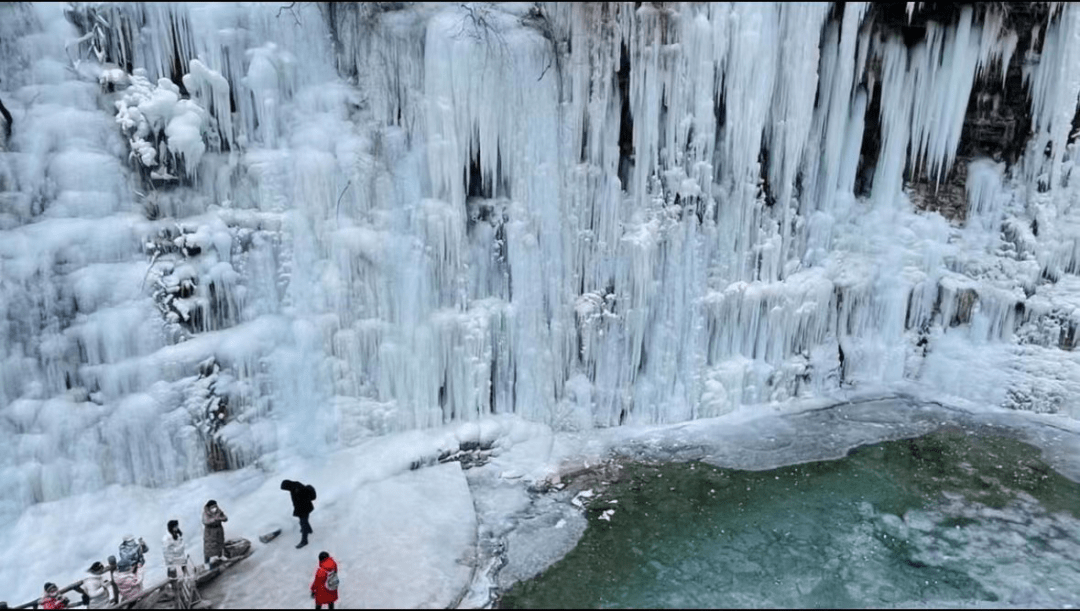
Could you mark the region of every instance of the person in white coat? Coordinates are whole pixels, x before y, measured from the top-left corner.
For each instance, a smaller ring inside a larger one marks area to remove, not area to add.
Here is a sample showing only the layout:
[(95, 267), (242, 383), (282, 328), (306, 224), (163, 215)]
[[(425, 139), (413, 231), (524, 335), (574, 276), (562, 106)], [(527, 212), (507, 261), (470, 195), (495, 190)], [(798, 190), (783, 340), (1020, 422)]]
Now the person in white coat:
[(109, 607), (116, 599), (115, 585), (109, 575), (105, 566), (99, 561), (93, 563), (88, 570), (89, 575), (83, 579), (81, 588), (87, 598), (87, 608), (92, 609), (101, 609)]
[(196, 599), (197, 595), (194, 584), (194, 567), (189, 569), (189, 564), (182, 532), (179, 527), (178, 519), (167, 522), (167, 532), (162, 539), (162, 547), (166, 571), (174, 567), (177, 580), (176, 585), (177, 589), (175, 593), (181, 608), (189, 608)]
[(167, 532), (164, 536), (162, 542), (162, 548), (166, 570), (170, 567), (176, 567), (178, 575), (182, 573), (183, 567), (185, 567), (187, 562), (187, 557), (185, 549), (185, 544), (182, 532), (179, 527), (178, 520), (173, 519), (167, 523)]

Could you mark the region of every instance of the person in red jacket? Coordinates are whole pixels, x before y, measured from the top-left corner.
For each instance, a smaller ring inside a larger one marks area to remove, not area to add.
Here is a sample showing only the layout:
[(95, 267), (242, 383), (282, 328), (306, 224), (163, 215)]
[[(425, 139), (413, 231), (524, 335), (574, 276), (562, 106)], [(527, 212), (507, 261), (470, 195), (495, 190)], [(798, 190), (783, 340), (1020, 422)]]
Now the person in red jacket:
[(315, 609), (321, 609), (323, 604), (327, 604), (329, 609), (334, 609), (334, 604), (338, 597), (337, 588), (338, 582), (336, 561), (325, 550), (319, 553), (319, 565), (316, 571), (314, 579), (310, 587), (312, 597), (315, 601)]
[(44, 585), (45, 596), (41, 600), (42, 609), (65, 609), (70, 606), (70, 602), (67, 598), (60, 595), (57, 586), (53, 583), (49, 582)]

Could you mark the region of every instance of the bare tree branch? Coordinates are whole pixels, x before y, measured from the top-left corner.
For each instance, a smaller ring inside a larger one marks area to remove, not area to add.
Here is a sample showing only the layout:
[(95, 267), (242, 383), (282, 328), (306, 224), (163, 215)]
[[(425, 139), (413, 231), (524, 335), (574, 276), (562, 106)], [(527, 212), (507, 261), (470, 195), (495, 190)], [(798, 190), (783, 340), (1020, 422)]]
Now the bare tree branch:
[(280, 6), (275, 17), (280, 18), (282, 11), (287, 10), (293, 17), (297, 25), (302, 25), (294, 9), (298, 2), (292, 2), (287, 5), (281, 7)]
[(0, 115), (2, 115), (5, 120), (5, 139), (9, 139), (11, 137), (13, 126), (13, 119), (11, 114), (6, 108), (0, 99)]
[(340, 206), (343, 197), (345, 193), (351, 184), (351, 180), (349, 180), (343, 189), (337, 201), (336, 205), (335, 214), (335, 218), (339, 218)]

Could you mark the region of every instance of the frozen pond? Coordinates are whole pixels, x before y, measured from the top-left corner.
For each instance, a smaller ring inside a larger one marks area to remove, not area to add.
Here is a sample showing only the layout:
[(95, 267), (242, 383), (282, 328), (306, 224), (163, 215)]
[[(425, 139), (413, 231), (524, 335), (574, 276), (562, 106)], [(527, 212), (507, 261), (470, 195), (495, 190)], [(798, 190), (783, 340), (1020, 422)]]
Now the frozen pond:
[(679, 463), (629, 463), (612, 472), (610, 485), (593, 491), (588, 507), (589, 525), (577, 547), (538, 578), (515, 585), (500, 600), (501, 607), (587, 608), (776, 607), (798, 608), (960, 606), (1069, 607), (1080, 589), (1079, 485), (1054, 471), (1040, 457), (1040, 450), (1016, 439), (1016, 431), (992, 425), (945, 426), (923, 436), (860, 446), (843, 458), (756, 471), (722, 468), (696, 460)]

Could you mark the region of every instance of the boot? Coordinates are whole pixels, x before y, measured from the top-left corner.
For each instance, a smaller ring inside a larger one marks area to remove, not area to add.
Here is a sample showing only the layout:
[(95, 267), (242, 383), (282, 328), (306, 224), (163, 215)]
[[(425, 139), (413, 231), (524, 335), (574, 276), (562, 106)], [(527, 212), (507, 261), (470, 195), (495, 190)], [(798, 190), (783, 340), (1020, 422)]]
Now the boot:
[(301, 541), (297, 546), (296, 544), (296, 549), (299, 549), (305, 547), (308, 543), (307, 538), (308, 537), (304, 536)]

